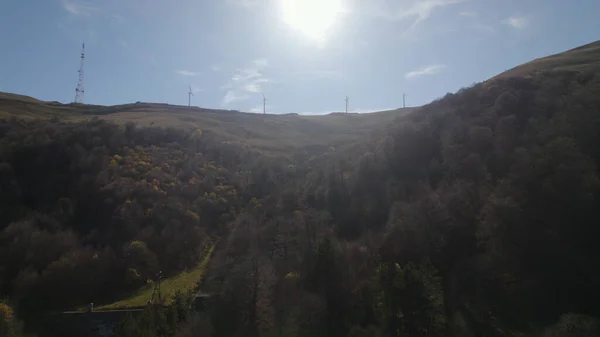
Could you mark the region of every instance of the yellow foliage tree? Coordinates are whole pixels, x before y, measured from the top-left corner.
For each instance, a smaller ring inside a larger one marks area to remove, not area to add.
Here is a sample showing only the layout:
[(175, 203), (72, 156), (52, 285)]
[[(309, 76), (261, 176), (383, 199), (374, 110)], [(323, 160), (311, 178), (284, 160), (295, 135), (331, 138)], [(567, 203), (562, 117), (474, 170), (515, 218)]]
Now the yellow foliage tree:
[(12, 337), (16, 337), (20, 335), (20, 324), (14, 314), (12, 307), (5, 303), (0, 303), (0, 336)]

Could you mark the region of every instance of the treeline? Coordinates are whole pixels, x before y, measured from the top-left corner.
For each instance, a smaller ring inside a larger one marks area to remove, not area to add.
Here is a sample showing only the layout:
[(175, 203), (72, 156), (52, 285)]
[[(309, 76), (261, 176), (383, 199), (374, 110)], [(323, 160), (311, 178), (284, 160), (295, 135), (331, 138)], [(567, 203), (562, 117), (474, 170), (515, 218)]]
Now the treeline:
[(345, 154), (333, 162), (324, 160), (295, 182), (281, 186), (275, 200), (246, 208), (234, 222), (228, 240), (213, 259), (211, 286), (218, 297), (210, 309), (214, 336), (517, 336), (528, 335), (561, 336), (569, 334), (598, 335), (600, 264), (600, 226), (600, 95), (600, 78), (596, 73), (547, 72), (526, 78), (510, 78), (475, 85), (444, 97), (396, 123), (380, 141), (359, 146), (371, 151)]
[(251, 153), (223, 143), (199, 129), (194, 132), (160, 128), (139, 128), (130, 123), (122, 127), (96, 119), (82, 123), (61, 123), (57, 121), (26, 121), (14, 119), (0, 122), (0, 294), (8, 298), (21, 312), (30, 313), (53, 309), (68, 309), (91, 302), (100, 303), (114, 299), (143, 285), (160, 271), (167, 276), (198, 264), (207, 242), (227, 232), (227, 226), (253, 197), (260, 197), (279, 180), (277, 166), (257, 158)]

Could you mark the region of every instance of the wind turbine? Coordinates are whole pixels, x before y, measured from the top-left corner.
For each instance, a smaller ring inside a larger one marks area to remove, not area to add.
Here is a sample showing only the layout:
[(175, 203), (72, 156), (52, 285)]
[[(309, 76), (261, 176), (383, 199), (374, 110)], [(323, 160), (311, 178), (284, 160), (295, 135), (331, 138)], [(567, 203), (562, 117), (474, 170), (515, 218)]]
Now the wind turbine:
[(348, 113), (349, 103), (349, 97), (347, 96), (345, 96), (346, 110), (346, 114)]
[(261, 92), (261, 93), (263, 97), (263, 114), (266, 114), (266, 102), (267, 100), (264, 94), (264, 93)]
[(188, 106), (191, 106), (191, 96), (195, 96), (194, 95), (192, 91), (191, 85), (189, 86), (188, 99)]

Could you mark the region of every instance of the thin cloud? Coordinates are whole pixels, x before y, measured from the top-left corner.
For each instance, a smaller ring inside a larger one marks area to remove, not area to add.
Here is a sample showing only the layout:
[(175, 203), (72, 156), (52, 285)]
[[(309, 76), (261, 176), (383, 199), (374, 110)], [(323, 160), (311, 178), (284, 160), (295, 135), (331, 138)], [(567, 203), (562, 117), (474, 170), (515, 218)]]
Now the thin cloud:
[(392, 21), (401, 21), (411, 19), (414, 21), (405, 33), (409, 32), (415, 28), (420, 23), (429, 18), (436, 9), (463, 2), (468, 0), (410, 0), (394, 2), (393, 6), (391, 3), (384, 0), (363, 0), (362, 4), (367, 6), (366, 8), (362, 8), (360, 12), (365, 12), (379, 18), (381, 18)]
[(222, 69), (218, 66), (216, 65), (212, 65), (214, 66), (211, 66), (211, 70), (216, 72), (221, 70)]
[(438, 73), (443, 69), (446, 67), (443, 65), (437, 64), (439, 65), (432, 65), (421, 68), (407, 73), (405, 76), (406, 79), (411, 79), (427, 75), (434, 75)]
[(129, 46), (128, 42), (122, 39), (121, 40), (120, 38), (119, 43), (123, 48), (128, 48)]
[[(255, 93), (257, 93), (261, 92), (261, 88), (260, 83), (263, 83), (261, 82), (253, 82), (255, 83), (251, 83), (244, 86), (244, 90), (248, 92)], [(266, 82), (265, 80), (264, 82)]]
[(249, 84), (245, 86), (244, 85), (244, 90), (248, 92), (256, 93), (260, 92), (260, 86), (258, 84), (252, 83), (253, 84)]
[(528, 21), (526, 17), (522, 16), (511, 16), (504, 21), (504, 23), (516, 29), (522, 29), (526, 27), (528, 23)]
[(175, 73), (176, 73), (183, 76), (189, 77), (193, 77), (200, 76), (201, 74), (200, 72), (196, 72), (187, 70), (176, 70)]
[(236, 101), (247, 100), (250, 96), (246, 94), (240, 94), (237, 92), (233, 90), (228, 90), (224, 97), (223, 96), (222, 104), (224, 105), (228, 105)]
[(220, 88), (228, 91), (223, 98), (222, 103), (223, 105), (227, 105), (233, 102), (247, 99), (251, 97), (250, 94), (261, 93), (263, 84), (271, 82), (271, 80), (264, 76), (263, 72), (268, 66), (268, 61), (264, 58), (259, 58), (250, 62), (248, 66), (236, 70), (229, 81)]
[(256, 67), (264, 68), (268, 66), (268, 61), (264, 58), (261, 58), (254, 60), (253, 63)]
[(94, 7), (98, 3), (90, 0), (62, 0), (61, 3), (62, 8), (68, 13), (73, 16), (90, 18), (91, 17), (102, 17), (106, 19), (110, 22), (114, 24), (122, 24), (125, 20), (122, 16), (116, 13), (106, 10), (106, 8)]
[(459, 13), (460, 16), (472, 17), (477, 16), (477, 13), (470, 11), (464, 11)]
[(78, 16), (91, 16), (94, 12), (98, 11), (98, 8), (83, 3), (78, 1), (63, 0), (61, 4), (64, 10), (73, 15)]

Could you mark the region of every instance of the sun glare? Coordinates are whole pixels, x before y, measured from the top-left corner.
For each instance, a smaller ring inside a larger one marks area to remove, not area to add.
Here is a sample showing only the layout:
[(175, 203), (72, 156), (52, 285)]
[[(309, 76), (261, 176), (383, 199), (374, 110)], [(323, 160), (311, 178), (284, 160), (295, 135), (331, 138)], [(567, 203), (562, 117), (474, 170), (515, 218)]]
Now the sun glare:
[(307, 36), (316, 40), (320, 41), (324, 40), (328, 31), (334, 23), (341, 10), (341, 0), (282, 0), (283, 4), (283, 17), (285, 22), (295, 29), (301, 32)]

